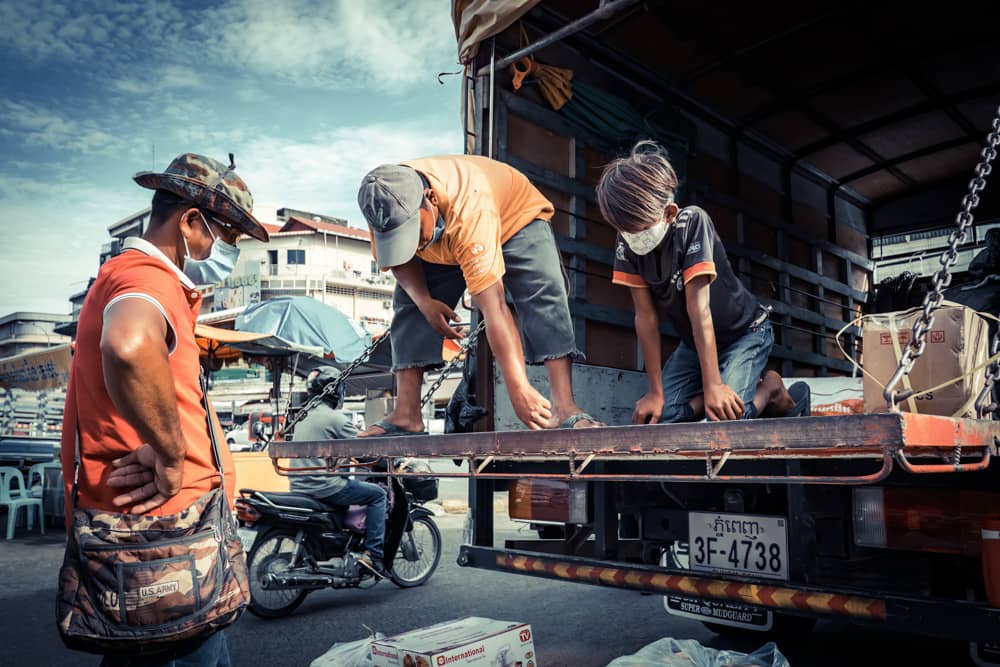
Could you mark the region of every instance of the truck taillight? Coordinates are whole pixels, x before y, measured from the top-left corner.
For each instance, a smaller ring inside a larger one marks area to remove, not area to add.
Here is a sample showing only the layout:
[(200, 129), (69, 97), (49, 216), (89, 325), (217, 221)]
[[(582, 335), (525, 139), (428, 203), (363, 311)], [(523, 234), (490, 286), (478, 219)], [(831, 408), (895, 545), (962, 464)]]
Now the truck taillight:
[(251, 505), (245, 500), (240, 498), (235, 500), (235, 507), (237, 519), (246, 523), (251, 524), (257, 521), (261, 518), (261, 514)]
[(1000, 513), (1000, 494), (987, 492), (946, 489), (883, 487), (854, 488), (853, 524), (855, 544), (862, 546), (980, 556), (980, 532), (984, 522)]
[(855, 544), (860, 546), (877, 547), (887, 547), (883, 489), (879, 487), (865, 487), (854, 489), (854, 503), (853, 515), (854, 537)]
[(511, 481), (509, 488), (509, 515), (511, 519), (540, 522), (583, 524), (588, 523), (587, 500), (587, 487), (585, 482), (569, 482), (553, 480), (524, 479)]

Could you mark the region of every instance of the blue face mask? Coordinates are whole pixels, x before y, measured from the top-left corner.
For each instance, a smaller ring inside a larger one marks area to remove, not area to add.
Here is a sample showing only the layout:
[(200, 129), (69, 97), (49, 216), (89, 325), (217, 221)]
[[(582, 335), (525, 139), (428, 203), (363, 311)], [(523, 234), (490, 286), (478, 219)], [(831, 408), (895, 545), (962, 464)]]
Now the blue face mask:
[(208, 257), (203, 259), (191, 258), (186, 239), (183, 238), (186, 252), (182, 271), (197, 285), (214, 285), (220, 283), (233, 272), (240, 253), (239, 248), (223, 241), (221, 238), (216, 237), (203, 214), (202, 220), (214, 240)]

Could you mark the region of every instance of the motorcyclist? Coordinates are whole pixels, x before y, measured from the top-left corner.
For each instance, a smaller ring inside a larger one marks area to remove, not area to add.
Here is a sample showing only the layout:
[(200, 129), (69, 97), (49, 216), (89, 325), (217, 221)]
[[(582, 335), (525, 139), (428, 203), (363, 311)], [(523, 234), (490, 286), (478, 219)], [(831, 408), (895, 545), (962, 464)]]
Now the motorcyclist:
[[(377, 575), (384, 576), (383, 549), (386, 515), (386, 492), (381, 486), (338, 475), (318, 474), (314, 475), (290, 475), (290, 491), (310, 496), (326, 504), (339, 506), (354, 505), (366, 505), (366, 521), (365, 550), (359, 557), (359, 563)], [(337, 390), (327, 396), (300, 421), (296, 424), (292, 435), (295, 441), (325, 441), (355, 437), (358, 431), (349, 416), (343, 410), (344, 390), (342, 384)], [(320, 395), (326, 386), (341, 377), (339, 371), (330, 367), (322, 367), (311, 372), (306, 379), (307, 392), (310, 398)], [(292, 460), (291, 467), (321, 467), (326, 465), (326, 460), (321, 458), (301, 458)], [(346, 460), (339, 460), (338, 465), (347, 464)]]

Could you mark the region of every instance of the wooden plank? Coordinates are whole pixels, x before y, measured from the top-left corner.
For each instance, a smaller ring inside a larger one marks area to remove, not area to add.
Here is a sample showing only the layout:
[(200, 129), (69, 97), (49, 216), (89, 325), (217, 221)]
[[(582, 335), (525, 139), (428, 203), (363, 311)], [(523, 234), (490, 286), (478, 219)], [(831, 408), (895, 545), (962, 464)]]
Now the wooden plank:
[(844, 283), (839, 282), (818, 274), (813, 271), (777, 259), (753, 249), (737, 244), (726, 244), (726, 251), (737, 256), (741, 256), (780, 272), (784, 271), (797, 278), (817, 285), (821, 285), (825, 288), (845, 296), (851, 296), (858, 302), (867, 302), (867, 294), (855, 289)]
[[(785, 272), (799, 279), (813, 284), (822, 285), (827, 289), (862, 302), (866, 300), (866, 295), (862, 292), (813, 272), (769, 256), (738, 243), (730, 243), (726, 245), (726, 251), (738, 258), (756, 262), (779, 272)], [(578, 241), (556, 233), (557, 243), (561, 251), (578, 255), (590, 260), (613, 266), (614, 258), (613, 250), (585, 242)]]
[(812, 246), (820, 248), (843, 259), (847, 259), (869, 271), (873, 271), (874, 265), (870, 259), (824, 240), (819, 240), (801, 231), (794, 225), (772, 215), (737, 197), (732, 196), (706, 183), (691, 182), (689, 186), (701, 190), (705, 195), (707, 200), (737, 210), (741, 210), (758, 220), (776, 229), (782, 230), (791, 236), (801, 240)]
[[(810, 270), (778, 259), (738, 243), (726, 243), (726, 251), (734, 255), (752, 260), (778, 271), (786, 271), (797, 278), (811, 282), (860, 302), (867, 302), (867, 293), (852, 288), (850, 284), (842, 283)], [(542, 168), (528, 161), (511, 155), (507, 161), (539, 184), (559, 190), (588, 201), (597, 202), (592, 190), (560, 174)], [(613, 264), (613, 252), (609, 249), (595, 251), (579, 246), (574, 246), (574, 250), (566, 251), (584, 253), (588, 259)], [(815, 238), (783, 231), (815, 247)], [(821, 247), (834, 254), (827, 246), (836, 247), (824, 242)], [(851, 260), (856, 264), (861, 265), (859, 261)]]
[(509, 111), (541, 126), (569, 137), (575, 136), (588, 146), (610, 153), (615, 153), (619, 148), (599, 135), (590, 132), (567, 120), (562, 116), (530, 101), (526, 100), (514, 93), (504, 90), (501, 94), (502, 105), (507, 107)]
[(825, 366), (832, 369), (848, 372), (853, 371), (853, 366), (849, 361), (842, 359), (837, 359), (811, 352), (806, 352), (783, 345), (775, 344), (772, 349), (771, 356), (780, 359), (786, 359), (817, 367)]
[[(820, 248), (815, 248), (813, 253), (814, 261), (814, 271), (820, 275), (825, 275), (823, 263), (823, 252)], [(819, 354), (825, 354), (825, 342), (821, 337), (813, 336), (813, 351)], [(822, 313), (823, 301), (825, 298), (825, 286), (820, 282), (817, 286), (818, 310)], [(826, 367), (824, 366), (819, 369), (818, 374), (822, 376), (826, 375)]]
[[(761, 302), (765, 305), (771, 306), (774, 313), (781, 315), (787, 315), (822, 327), (826, 330), (837, 332), (847, 324), (847, 322), (832, 319), (800, 307), (765, 298), (760, 298)], [(855, 326), (848, 329), (845, 333), (846, 337), (860, 332), (858, 328)]]
[[(586, 236), (586, 214), (587, 202), (583, 197), (573, 194), (570, 199), (569, 237), (573, 240), (585, 242)], [(571, 296), (581, 297), (586, 295), (588, 278), (586, 271), (587, 259), (574, 253), (569, 260), (569, 268), (573, 271), (569, 277)], [(569, 177), (576, 181), (583, 181), (586, 168), (583, 150), (577, 135), (570, 135), (568, 161), (569, 159)], [(585, 318), (575, 317), (573, 321), (577, 348), (582, 351), (587, 349), (587, 330)]]
[(579, 182), (522, 158), (510, 154), (506, 162), (523, 173), (533, 182), (562, 191), (572, 196), (580, 197), (587, 201), (596, 203), (596, 195), (593, 189)]
[(1000, 436), (1000, 422), (905, 414), (869, 414), (831, 417), (810, 417), (609, 427), (586, 429), (561, 429), (377, 438), (360, 438), (329, 441), (271, 443), (268, 450), (271, 458), (415, 456), (433, 458), (484, 457), (489, 455), (507, 457), (550, 457), (564, 459), (567, 454), (586, 455), (592, 453), (611, 458), (652, 458), (701, 452), (756, 452), (762, 455), (788, 456), (812, 450), (845, 451), (880, 451), (886, 448), (949, 448), (959, 444), (971, 449), (991, 445), (994, 436)]

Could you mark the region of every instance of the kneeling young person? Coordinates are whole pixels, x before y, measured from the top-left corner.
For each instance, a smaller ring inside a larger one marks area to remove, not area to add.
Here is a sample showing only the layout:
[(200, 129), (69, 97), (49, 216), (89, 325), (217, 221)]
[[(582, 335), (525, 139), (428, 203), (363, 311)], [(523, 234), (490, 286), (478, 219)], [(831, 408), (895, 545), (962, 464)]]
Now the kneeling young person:
[[(808, 413), (809, 391), (806, 383), (795, 383), (787, 391), (778, 373), (764, 370), (774, 342), (768, 311), (734, 274), (721, 241), (708, 213), (696, 205), (682, 208), (674, 201), (679, 182), (665, 152), (651, 140), (637, 143), (629, 155), (607, 164), (597, 187), (598, 204), (606, 221), (618, 231), (613, 283), (629, 286), (635, 309), (635, 324), (649, 379), (649, 390), (636, 404), (632, 422), (643, 423), (747, 419), (762, 416), (795, 416)], [(660, 319), (670, 321), (681, 341), (663, 367), (661, 363)]]

